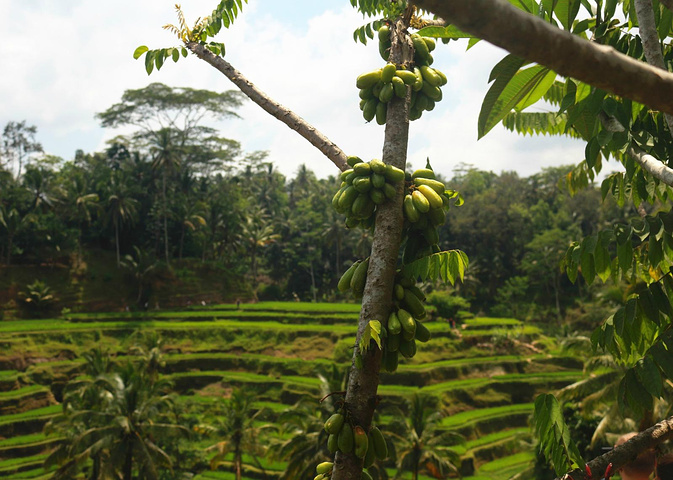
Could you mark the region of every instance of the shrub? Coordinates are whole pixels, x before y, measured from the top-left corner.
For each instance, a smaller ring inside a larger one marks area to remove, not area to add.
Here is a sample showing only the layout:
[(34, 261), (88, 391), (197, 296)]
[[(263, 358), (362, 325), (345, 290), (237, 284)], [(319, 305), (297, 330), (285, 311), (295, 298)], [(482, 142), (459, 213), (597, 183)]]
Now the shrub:
[[(462, 312), (470, 309), (470, 302), (454, 293), (449, 291), (435, 291), (427, 295), (427, 303), (435, 307), (438, 316), (448, 319), (456, 319), (460, 310)], [(462, 313), (460, 318), (464, 318), (464, 313)]]

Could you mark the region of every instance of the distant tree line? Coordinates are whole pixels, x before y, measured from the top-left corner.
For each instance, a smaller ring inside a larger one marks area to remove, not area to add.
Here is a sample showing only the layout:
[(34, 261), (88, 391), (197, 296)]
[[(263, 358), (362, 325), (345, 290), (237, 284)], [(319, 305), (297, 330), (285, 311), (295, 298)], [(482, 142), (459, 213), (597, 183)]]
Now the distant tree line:
[[(267, 152), (243, 152), (239, 143), (203, 124), (208, 120), (237, 117), (235, 111), (243, 100), (234, 92), (219, 93), (151, 84), (143, 89), (126, 91), (120, 103), (97, 115), (104, 127), (134, 126), (134, 133), (114, 138), (103, 152), (86, 153), (80, 150), (68, 161), (44, 153), (37, 139), (37, 129), (24, 122), (9, 122), (3, 130), (0, 164), (0, 261), (6, 265), (68, 263), (76, 267), (82, 258), (94, 251), (113, 251), (118, 267), (148, 257), (167, 268), (200, 264), (217, 265), (263, 298), (313, 300), (334, 299), (334, 284), (355, 258), (364, 258), (370, 249), (371, 233), (358, 229), (348, 230), (329, 203), (340, 182), (336, 175), (321, 180), (303, 164), (291, 179), (278, 172)], [(611, 201), (602, 202), (599, 188), (586, 188), (571, 198), (560, 181), (573, 167), (553, 167), (524, 179), (512, 171), (498, 174), (462, 164), (455, 167), (446, 185), (460, 192), (466, 203), (453, 209), (440, 235), (443, 249), (458, 248), (468, 253), (470, 264), (466, 281), (454, 291), (470, 301), (475, 310), (520, 317), (561, 318), (577, 299), (591, 295), (581, 284), (571, 284), (557, 266), (571, 242), (638, 213)]]

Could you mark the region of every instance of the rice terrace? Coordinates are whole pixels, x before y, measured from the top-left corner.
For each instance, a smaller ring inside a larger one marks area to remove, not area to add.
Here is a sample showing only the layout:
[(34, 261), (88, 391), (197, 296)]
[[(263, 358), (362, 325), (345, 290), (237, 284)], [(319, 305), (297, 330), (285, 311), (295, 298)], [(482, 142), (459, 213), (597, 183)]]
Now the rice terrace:
[[(131, 346), (151, 337), (161, 348), (161, 376), (174, 384), (176, 409), (193, 425), (216, 423), (222, 403), (234, 389), (252, 393), (251, 411), (267, 410), (264, 417), (256, 420), (256, 427), (272, 426), (268, 434), (257, 438), (262, 446), (286, 440), (293, 430), (284, 430), (284, 415), (296, 405), (305, 405), (318, 423), (327, 419), (318, 402), (323, 395), (320, 381), (339, 386), (350, 362), (353, 339), (352, 326), (357, 320), (358, 304), (330, 304), (262, 302), (254, 304), (225, 304), (187, 310), (128, 314), (120, 313), (70, 314), (65, 318), (2, 322), (1, 331), (4, 354), (0, 376), (0, 436), (0, 473), (3, 478), (51, 478), (42, 465), (47, 456), (62, 439), (58, 434), (43, 434), (43, 427), (62, 411), (63, 387), (68, 381), (85, 376), (84, 354), (95, 348), (103, 348), (115, 362), (126, 362)], [(483, 318), (468, 319), (462, 329), (452, 329), (447, 319), (433, 317), (427, 324), (433, 339), (416, 358), (401, 364), (397, 373), (383, 376), (380, 390), (382, 431), (393, 418), (396, 408), (408, 409), (407, 402), (417, 394), (445, 407), (447, 415), (436, 426), (438, 432), (453, 432), (463, 437), (454, 447), (466, 479), (506, 479), (513, 473), (529, 467), (533, 455), (529, 419), (536, 394), (567, 385), (581, 377), (582, 362), (560, 353), (554, 341), (541, 335), (538, 329), (511, 319)], [(279, 478), (287, 463), (263, 454), (257, 465), (244, 455), (243, 478)], [(217, 435), (200, 431), (190, 439), (182, 440), (180, 450), (194, 452), (217, 443)], [(235, 478), (232, 472), (208, 469), (212, 454), (203, 454), (197, 478)], [(225, 456), (224, 466), (233, 461)]]

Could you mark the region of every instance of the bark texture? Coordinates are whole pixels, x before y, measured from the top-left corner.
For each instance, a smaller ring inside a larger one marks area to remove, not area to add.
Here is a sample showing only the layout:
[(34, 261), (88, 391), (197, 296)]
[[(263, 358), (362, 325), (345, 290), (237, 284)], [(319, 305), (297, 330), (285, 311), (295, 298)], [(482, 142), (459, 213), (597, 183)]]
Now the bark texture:
[(351, 168), (346, 164), (347, 156), (341, 149), (318, 130), (288, 108), (275, 101), (259, 89), (223, 58), (214, 54), (202, 45), (196, 42), (187, 42), (186, 47), (201, 59), (207, 62), (222, 73), (246, 95), (268, 113), (285, 124), (307, 140), (328, 158), (342, 171)]
[[(376, 232), (374, 236), (359, 322), (355, 349), (345, 399), (345, 405), (355, 425), (361, 425), (368, 433), (374, 412), (378, 403), (377, 394), (381, 361), (381, 351), (374, 345), (363, 357), (363, 369), (355, 368), (355, 358), (360, 353), (359, 342), (365, 328), (370, 320), (379, 320), (385, 326), (392, 307), (392, 296), (394, 279), (402, 235), (403, 223), (402, 207), (404, 192), (404, 182), (398, 182), (396, 199), (378, 205), (375, 226)], [(388, 103), (383, 152), (383, 161), (404, 170), (406, 165), (409, 124), (408, 115), (410, 89), (407, 86), (407, 97), (403, 99), (395, 98)], [(363, 461), (354, 455), (337, 452), (331, 480), (360, 480), (362, 471)], [(400, 20), (394, 24), (392, 39), (391, 61), (398, 64), (413, 60), (413, 50), (405, 33), (406, 25)]]
[[(621, 445), (617, 446), (607, 453), (594, 459), (587, 464), (592, 474), (593, 480), (601, 478), (607, 467), (611, 462), (613, 474), (618, 469), (633, 461), (639, 453), (653, 448), (669, 439), (673, 437), (673, 417), (669, 417), (637, 435)], [(556, 480), (590, 480), (585, 471), (577, 469)]]
[[(642, 41), (645, 57), (648, 63), (653, 66), (667, 71), (664, 61), (661, 45), (659, 39), (653, 7), (652, 0), (635, 0), (634, 3), (639, 26), (639, 34)], [(666, 122), (670, 131), (673, 132), (673, 114), (665, 113)]]
[(561, 75), (574, 78), (617, 95), (623, 96), (644, 104), (653, 109), (673, 114), (673, 75), (620, 53), (612, 48), (594, 43), (562, 30), (534, 16), (517, 9), (505, 0), (412, 0), (418, 7), (428, 10), (461, 29), (521, 57), (548, 67)]

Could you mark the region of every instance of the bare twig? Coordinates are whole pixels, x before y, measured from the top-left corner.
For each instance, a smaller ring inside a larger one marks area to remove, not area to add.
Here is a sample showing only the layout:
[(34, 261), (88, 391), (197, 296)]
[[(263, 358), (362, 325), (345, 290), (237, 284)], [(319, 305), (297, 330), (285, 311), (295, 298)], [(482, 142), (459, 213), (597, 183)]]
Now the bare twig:
[(195, 42), (187, 42), (186, 47), (201, 59), (210, 64), (222, 73), (238, 87), (249, 98), (272, 116), (284, 123), (290, 128), (298, 133), (324, 154), (328, 158), (342, 171), (351, 168), (346, 164), (347, 156), (341, 149), (318, 130), (288, 108), (275, 101), (259, 89), (223, 58), (214, 54), (202, 45)]

